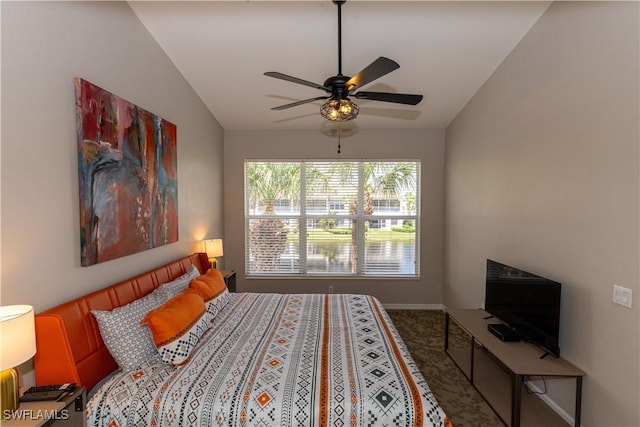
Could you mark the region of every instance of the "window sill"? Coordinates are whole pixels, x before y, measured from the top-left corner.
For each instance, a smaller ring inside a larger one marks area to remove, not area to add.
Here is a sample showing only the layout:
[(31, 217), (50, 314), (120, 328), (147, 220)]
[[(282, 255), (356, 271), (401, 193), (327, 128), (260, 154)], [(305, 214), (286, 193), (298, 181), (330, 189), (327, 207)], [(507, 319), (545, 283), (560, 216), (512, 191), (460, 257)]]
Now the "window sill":
[(348, 276), (326, 275), (294, 275), (296, 276), (288, 275), (279, 275), (276, 274), (272, 275), (245, 275), (245, 280), (271, 280), (275, 279), (284, 280), (355, 280), (372, 280), (376, 281), (383, 280), (419, 280), (421, 276), (407, 275), (379, 276)]

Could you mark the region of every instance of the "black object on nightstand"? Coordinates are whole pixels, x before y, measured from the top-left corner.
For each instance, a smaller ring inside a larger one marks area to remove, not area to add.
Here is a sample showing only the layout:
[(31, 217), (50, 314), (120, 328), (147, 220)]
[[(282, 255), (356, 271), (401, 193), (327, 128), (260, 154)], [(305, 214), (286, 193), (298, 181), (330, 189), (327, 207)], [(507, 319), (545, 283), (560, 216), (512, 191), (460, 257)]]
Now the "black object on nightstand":
[(220, 270), (221, 273), (225, 281), (225, 283), (230, 293), (231, 292), (236, 292), (236, 274), (235, 270)]

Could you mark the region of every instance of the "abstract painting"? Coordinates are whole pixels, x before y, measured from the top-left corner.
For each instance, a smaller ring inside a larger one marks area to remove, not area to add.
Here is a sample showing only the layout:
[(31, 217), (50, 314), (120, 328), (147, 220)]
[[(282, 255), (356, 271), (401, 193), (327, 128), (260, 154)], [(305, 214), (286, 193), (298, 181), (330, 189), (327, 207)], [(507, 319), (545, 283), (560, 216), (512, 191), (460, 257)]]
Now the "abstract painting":
[(176, 142), (177, 132), (175, 125), (81, 78), (75, 78), (77, 125), (81, 246), (81, 266), (87, 266), (146, 250), (178, 241), (177, 156)]

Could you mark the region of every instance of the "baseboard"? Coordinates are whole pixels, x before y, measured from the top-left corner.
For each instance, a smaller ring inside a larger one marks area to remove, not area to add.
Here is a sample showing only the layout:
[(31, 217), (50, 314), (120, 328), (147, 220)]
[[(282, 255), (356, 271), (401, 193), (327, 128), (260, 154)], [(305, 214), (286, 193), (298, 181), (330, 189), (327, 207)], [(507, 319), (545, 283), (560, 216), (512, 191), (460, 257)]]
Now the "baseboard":
[(572, 416), (562, 408), (546, 394), (543, 394), (544, 390), (540, 389), (536, 384), (528, 380), (524, 382), (528, 388), (532, 391), (536, 393), (539, 398), (544, 402), (571, 426), (575, 425), (575, 418)]
[(383, 304), (385, 309), (394, 310), (442, 310), (444, 305), (440, 304)]

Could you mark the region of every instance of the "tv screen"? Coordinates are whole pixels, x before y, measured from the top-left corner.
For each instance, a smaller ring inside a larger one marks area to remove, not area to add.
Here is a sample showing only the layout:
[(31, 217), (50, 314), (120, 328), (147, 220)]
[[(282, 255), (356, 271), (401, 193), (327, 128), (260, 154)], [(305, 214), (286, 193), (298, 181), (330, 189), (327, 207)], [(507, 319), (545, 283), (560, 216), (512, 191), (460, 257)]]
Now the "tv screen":
[(543, 277), (488, 259), (486, 273), (485, 311), (503, 321), (528, 341), (535, 343), (554, 356), (559, 358), (559, 329), (561, 294), (561, 284)]

